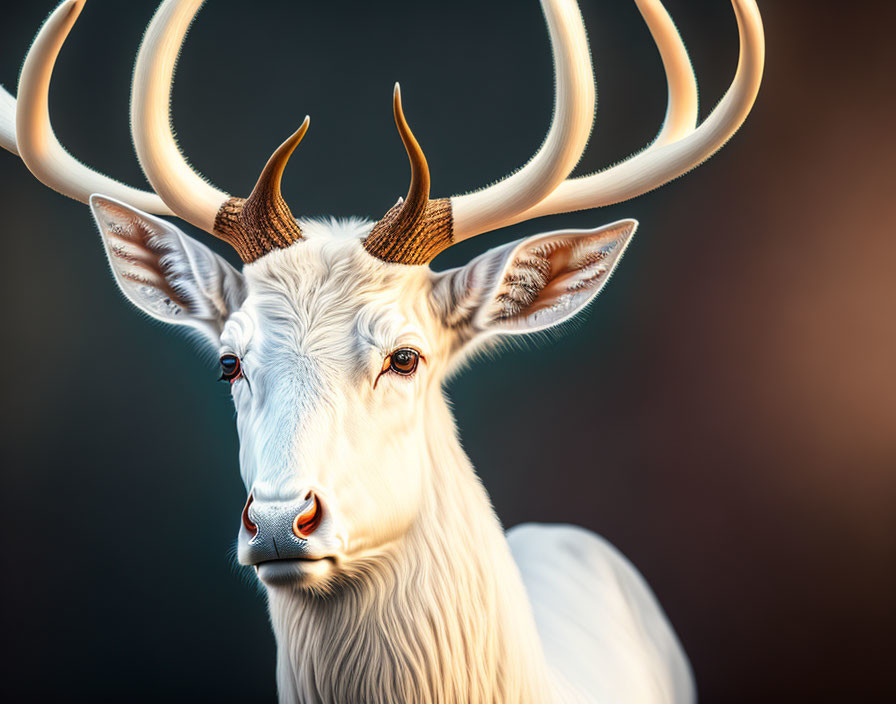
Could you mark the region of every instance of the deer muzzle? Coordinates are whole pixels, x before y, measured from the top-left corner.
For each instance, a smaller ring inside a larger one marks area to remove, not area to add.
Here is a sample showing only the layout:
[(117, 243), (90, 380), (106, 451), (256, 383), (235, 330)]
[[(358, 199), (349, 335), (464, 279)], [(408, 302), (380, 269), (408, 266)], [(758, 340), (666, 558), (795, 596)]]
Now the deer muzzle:
[(325, 508), (317, 492), (309, 490), (300, 495), (299, 499), (287, 501), (258, 501), (251, 493), (243, 510), (239, 544), (239, 562), (246, 565), (258, 565), (265, 562), (281, 560), (313, 560), (325, 558), (312, 544), (312, 537), (323, 524), (326, 516)]

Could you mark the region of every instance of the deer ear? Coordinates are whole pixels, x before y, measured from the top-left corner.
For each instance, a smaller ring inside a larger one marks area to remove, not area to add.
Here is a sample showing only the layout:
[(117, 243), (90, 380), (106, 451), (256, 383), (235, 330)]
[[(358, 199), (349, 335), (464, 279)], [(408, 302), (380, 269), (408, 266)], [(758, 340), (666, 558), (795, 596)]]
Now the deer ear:
[(163, 219), (152, 216), (111, 198), (95, 194), (90, 197), (90, 207), (100, 230), (103, 243), (117, 284), (126, 297), (143, 312), (165, 323), (192, 327), (217, 349), (221, 331), (227, 319), (242, 303), (245, 297), (244, 277), (225, 260)]
[(490, 332), (521, 334), (546, 329), (566, 320), (586, 306), (603, 288), (620, 259), (637, 227), (636, 220), (624, 220), (593, 230), (558, 231), (532, 237), (491, 250), (461, 268), (439, 274), (433, 293), (448, 325), (475, 334)]

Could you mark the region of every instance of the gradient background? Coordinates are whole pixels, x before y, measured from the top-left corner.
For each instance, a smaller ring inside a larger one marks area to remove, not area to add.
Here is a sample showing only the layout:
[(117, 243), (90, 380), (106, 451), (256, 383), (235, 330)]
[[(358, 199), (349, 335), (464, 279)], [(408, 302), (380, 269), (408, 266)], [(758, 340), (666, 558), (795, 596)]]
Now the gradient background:
[[(524, 224), (461, 244), (436, 262), (449, 267), (503, 241), (560, 227), (586, 227), (634, 216), (642, 226), (613, 282), (577, 326), (553, 340), (509, 350), (499, 359), (478, 361), (449, 387), (464, 440), (506, 526), (529, 520), (578, 522), (608, 537), (641, 569), (661, 600), (691, 657), (703, 702), (892, 701), (896, 597), (896, 247), (893, 6), (864, 0), (837, 3), (764, 1), (768, 70), (757, 105), (744, 128), (720, 155), (688, 177), (628, 204)], [(87, 208), (48, 191), (5, 151), (0, 157), (4, 219), (2, 453), (4, 523), (2, 627), (7, 647), (0, 686), (18, 699), (271, 701), (275, 696), (274, 645), (262, 597), (229, 559), (244, 497), (228, 390), (187, 340), (137, 316), (115, 289)], [(247, 194), (270, 151), (310, 112), (314, 124), (286, 176), (285, 191), (296, 213), (379, 216), (407, 189), (407, 164), (389, 111), (392, 82), (401, 79), (407, 114), (430, 159), (435, 196), (461, 192), (497, 179), (523, 163), (538, 148), (551, 118), (552, 80), (547, 36), (536, 1), (252, 2), (216, 0), (203, 10), (186, 44), (174, 92), (174, 118), (181, 144), (195, 166), (230, 193)], [(91, 165), (135, 185), (143, 183), (130, 142), (127, 117), (131, 64), (154, 1), (90, 1), (59, 60), (52, 93), (54, 124), (63, 143)], [(595, 56), (600, 105), (596, 131), (578, 174), (620, 160), (652, 139), (665, 110), (662, 66), (632, 1), (582, 0)], [(668, 0), (698, 70), (703, 114), (720, 99), (737, 65), (737, 35), (726, 0)], [(50, 2), (4, 3), (0, 48), (0, 80), (9, 87)]]

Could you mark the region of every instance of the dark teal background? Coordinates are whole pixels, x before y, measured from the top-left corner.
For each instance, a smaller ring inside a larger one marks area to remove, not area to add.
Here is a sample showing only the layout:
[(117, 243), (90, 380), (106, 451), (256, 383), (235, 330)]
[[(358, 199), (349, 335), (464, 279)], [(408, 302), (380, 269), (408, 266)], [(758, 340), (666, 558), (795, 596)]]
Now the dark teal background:
[[(631, 203), (528, 223), (461, 244), (436, 261), (448, 267), (506, 240), (562, 227), (589, 227), (629, 216), (642, 225), (617, 274), (593, 308), (561, 335), (476, 362), (449, 387), (464, 442), (507, 526), (529, 520), (578, 522), (607, 536), (641, 569), (661, 600), (692, 659), (703, 702), (892, 701), (896, 586), (896, 271), (892, 6), (863, 0), (849, 3), (761, 1), (768, 39), (767, 75), (753, 115), (727, 148), (694, 174)], [(12, 155), (0, 153), (3, 258), (2, 297), (2, 622), (5, 647), (0, 684), (6, 701), (271, 701), (274, 697), (274, 645), (261, 595), (230, 558), (244, 496), (228, 390), (186, 339), (135, 314), (111, 281), (89, 210), (42, 187)], [(216, 0), (201, 12), (184, 49), (172, 101), (179, 141), (193, 164), (224, 190), (247, 194), (269, 153), (310, 112), (313, 126), (287, 171), (285, 191), (294, 213), (379, 216), (407, 189), (407, 164), (389, 109), (392, 83), (401, 80), (407, 115), (429, 158), (435, 196), (459, 193), (486, 184), (517, 168), (537, 149), (550, 122), (553, 80), (546, 32), (537, 1), (243, 2)], [(127, 125), (130, 70), (154, 1), (90, 0), (59, 59), (51, 97), (55, 130), (74, 155), (131, 184), (142, 184)], [(577, 173), (592, 171), (642, 148), (660, 126), (666, 101), (661, 63), (632, 1), (582, 0), (596, 64), (600, 108), (592, 143)], [(737, 34), (727, 0), (668, 0), (697, 68), (704, 116), (722, 95), (737, 63)], [(31, 38), (51, 7), (51, 2), (3, 3), (0, 34), (0, 81), (12, 88)]]

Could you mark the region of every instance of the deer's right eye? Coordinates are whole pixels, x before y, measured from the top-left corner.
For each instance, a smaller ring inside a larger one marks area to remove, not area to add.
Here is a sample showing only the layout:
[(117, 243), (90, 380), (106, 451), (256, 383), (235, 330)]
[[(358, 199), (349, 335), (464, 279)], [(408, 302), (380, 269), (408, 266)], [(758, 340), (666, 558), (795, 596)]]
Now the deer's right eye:
[(222, 371), (221, 381), (225, 381), (232, 383), (242, 376), (241, 363), (239, 357), (233, 354), (228, 353), (221, 356), (219, 361)]

